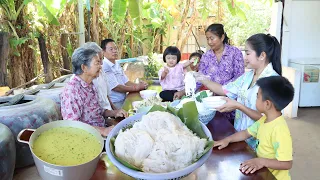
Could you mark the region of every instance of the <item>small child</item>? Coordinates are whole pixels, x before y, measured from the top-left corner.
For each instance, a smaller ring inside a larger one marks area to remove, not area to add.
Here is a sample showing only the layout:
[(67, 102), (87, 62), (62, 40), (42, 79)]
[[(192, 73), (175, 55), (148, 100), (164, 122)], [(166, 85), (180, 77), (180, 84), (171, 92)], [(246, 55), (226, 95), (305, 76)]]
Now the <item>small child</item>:
[(201, 59), (203, 53), (202, 53), (200, 51), (194, 52), (190, 55), (189, 60), (192, 60), (197, 63), (191, 63), (190, 66), (191, 71), (193, 71), (198, 72), (198, 68), (200, 63), (199, 63)]
[(246, 174), (253, 173), (266, 166), (276, 178), (276, 179), (285, 180), (291, 179), (289, 172), (292, 166), (292, 141), (289, 129), (285, 120), (280, 111), (285, 108), (292, 100), (294, 95), (294, 89), (291, 83), (285, 78), (281, 76), (272, 76), (270, 77), (262, 78), (257, 81), (259, 88), (257, 95), (256, 106), (258, 111), (264, 114), (264, 116), (247, 129), (236, 133), (222, 140), (215, 142), (214, 147), (218, 147), (218, 149), (225, 148), (229, 143), (243, 141), (252, 136), (257, 139), (256, 150), (258, 157), (244, 162), (240, 166), (241, 171)]
[(159, 70), (159, 73), (158, 73), (161, 86), (163, 91), (161, 93), (160, 91), (160, 96), (163, 100), (164, 101), (172, 101), (177, 98), (177, 92), (180, 91), (184, 90), (184, 69), (194, 62), (193, 60), (189, 60), (188, 62), (181, 64), (179, 62), (181, 59), (181, 55), (180, 51), (177, 47), (173, 46), (168, 46), (165, 50), (163, 54), (163, 60), (167, 65)]

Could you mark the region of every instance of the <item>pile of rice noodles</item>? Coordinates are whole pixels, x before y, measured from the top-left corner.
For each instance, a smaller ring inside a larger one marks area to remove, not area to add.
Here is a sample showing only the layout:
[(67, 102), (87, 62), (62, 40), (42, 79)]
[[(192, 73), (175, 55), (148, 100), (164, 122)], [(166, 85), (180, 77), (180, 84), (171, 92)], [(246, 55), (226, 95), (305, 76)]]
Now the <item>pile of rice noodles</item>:
[(120, 131), (115, 141), (115, 152), (118, 157), (128, 162), (129, 163), (141, 168), (144, 172), (161, 173), (169, 172), (179, 170), (190, 165), (203, 154), (207, 139), (201, 139), (185, 126), (178, 117), (167, 112), (155, 111), (143, 116), (141, 121), (135, 123), (132, 128)]

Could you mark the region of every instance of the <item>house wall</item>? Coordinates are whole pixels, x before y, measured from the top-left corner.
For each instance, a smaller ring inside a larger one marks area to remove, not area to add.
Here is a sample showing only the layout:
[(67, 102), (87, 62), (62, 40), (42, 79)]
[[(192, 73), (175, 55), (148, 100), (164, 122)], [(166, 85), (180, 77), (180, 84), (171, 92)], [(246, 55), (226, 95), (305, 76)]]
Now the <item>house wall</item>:
[(288, 66), (289, 61), (290, 59), (307, 58), (320, 58), (320, 52), (319, 54), (320, 46), (320, 20), (319, 22), (320, 14), (320, 0), (285, 0), (284, 16), (283, 37), (283, 44), (282, 61), (284, 66)]

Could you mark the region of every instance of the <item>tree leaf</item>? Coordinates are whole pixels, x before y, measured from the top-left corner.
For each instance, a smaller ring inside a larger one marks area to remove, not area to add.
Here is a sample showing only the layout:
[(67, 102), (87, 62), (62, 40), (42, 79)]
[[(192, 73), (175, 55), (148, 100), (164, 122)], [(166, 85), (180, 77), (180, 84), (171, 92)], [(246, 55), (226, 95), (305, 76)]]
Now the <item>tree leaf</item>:
[(57, 25), (61, 25), (60, 24), (58, 20), (49, 10), (46, 6), (46, 5), (40, 0), (38, 1), (40, 6), (42, 10), (45, 14), (47, 19), (48, 19), (49, 24)]
[(158, 28), (162, 26), (162, 20), (159, 18), (153, 18), (151, 21), (152, 25), (154, 29)]
[(126, 14), (127, 8), (127, 0), (114, 0), (113, 4), (112, 15), (112, 16), (116, 22), (122, 22), (120, 21), (124, 20)]
[(24, 0), (23, 3), (25, 5), (26, 5), (32, 1), (33, 0)]
[(140, 14), (141, 10), (140, 7), (140, 1), (138, 0), (129, 0), (128, 8), (129, 12), (130, 15), (133, 20), (134, 20), (134, 24), (138, 26), (140, 26), (140, 18), (141, 18)]
[(227, 1), (227, 4), (229, 11), (232, 15), (233, 16), (237, 15), (236, 14), (236, 11), (234, 7), (233, 6), (231, 1)]
[(236, 15), (242, 19), (242, 20), (247, 21), (246, 14), (245, 14), (243, 10), (242, 12), (242, 8), (241, 10), (238, 6), (236, 9)]

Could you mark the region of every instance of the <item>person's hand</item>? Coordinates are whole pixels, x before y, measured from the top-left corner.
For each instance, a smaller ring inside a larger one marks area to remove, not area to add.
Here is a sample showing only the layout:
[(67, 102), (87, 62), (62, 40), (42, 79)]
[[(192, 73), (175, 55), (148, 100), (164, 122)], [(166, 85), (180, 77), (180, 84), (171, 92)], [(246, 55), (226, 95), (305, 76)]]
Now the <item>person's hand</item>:
[(174, 92), (173, 100), (180, 99), (182, 98), (183, 95), (184, 97), (185, 93), (184, 91), (179, 91), (175, 93)]
[(203, 83), (205, 81), (210, 81), (210, 76), (207, 76), (199, 72), (194, 72), (193, 75), (197, 82), (199, 82)]
[(213, 147), (218, 147), (219, 151), (220, 150), (226, 147), (227, 147), (230, 142), (226, 137), (225, 139), (223, 139), (219, 141), (214, 141), (214, 143)]
[(148, 85), (148, 84), (144, 82), (141, 82), (137, 84), (138, 90), (139, 91), (147, 89)]
[(125, 110), (121, 109), (117, 109), (119, 110), (114, 110), (114, 116), (115, 118), (122, 117), (128, 117), (128, 114)]
[(101, 128), (100, 133), (101, 135), (105, 137), (108, 136), (108, 135), (110, 132), (114, 127), (115, 126), (108, 126), (110, 127)]
[(223, 105), (217, 108), (216, 107), (217, 111), (222, 112), (230, 112), (236, 110), (234, 109), (238, 109), (239, 105), (239, 104), (240, 103), (235, 100), (225, 97), (221, 98), (227, 102)]
[(169, 69), (166, 67), (164, 67), (164, 71), (167, 75), (169, 73)]
[(244, 162), (240, 164), (240, 171), (243, 173), (247, 174), (251, 173), (251, 174), (255, 172), (264, 167), (264, 159), (262, 158), (253, 158), (255, 159), (251, 159)]
[(144, 85), (145, 89), (149, 88), (148, 87), (148, 83), (143, 81), (140, 82)]

